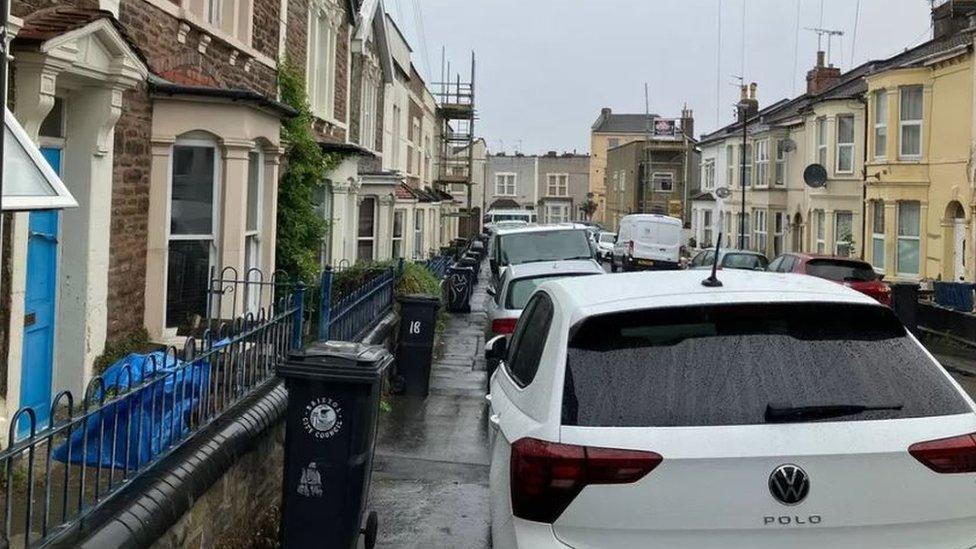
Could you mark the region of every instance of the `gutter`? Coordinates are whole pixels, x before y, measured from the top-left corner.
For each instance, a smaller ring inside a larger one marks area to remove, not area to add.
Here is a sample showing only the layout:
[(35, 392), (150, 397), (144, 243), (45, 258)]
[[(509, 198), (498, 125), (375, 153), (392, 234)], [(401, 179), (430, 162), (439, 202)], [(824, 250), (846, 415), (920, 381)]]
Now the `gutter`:
[(193, 86), (174, 83), (151, 74), (148, 80), (148, 87), (151, 94), (170, 96), (180, 95), (187, 96), (219, 98), (252, 103), (258, 106), (269, 110), (281, 118), (292, 118), (298, 115), (298, 111), (290, 106), (267, 97), (253, 90), (242, 88), (219, 88), (203, 86)]

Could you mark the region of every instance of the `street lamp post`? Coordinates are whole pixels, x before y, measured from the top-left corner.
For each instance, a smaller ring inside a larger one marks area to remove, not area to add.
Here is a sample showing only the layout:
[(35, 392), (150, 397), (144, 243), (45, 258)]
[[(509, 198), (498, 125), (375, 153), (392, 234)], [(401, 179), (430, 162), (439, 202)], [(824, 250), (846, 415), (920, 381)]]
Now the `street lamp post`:
[(747, 124), (748, 106), (744, 101), (739, 103), (740, 118), (742, 125), (741, 164), (740, 168), (741, 206), (739, 224), (739, 249), (745, 249), (745, 223), (744, 225), (746, 210), (746, 165), (747, 159), (746, 155), (747, 137)]

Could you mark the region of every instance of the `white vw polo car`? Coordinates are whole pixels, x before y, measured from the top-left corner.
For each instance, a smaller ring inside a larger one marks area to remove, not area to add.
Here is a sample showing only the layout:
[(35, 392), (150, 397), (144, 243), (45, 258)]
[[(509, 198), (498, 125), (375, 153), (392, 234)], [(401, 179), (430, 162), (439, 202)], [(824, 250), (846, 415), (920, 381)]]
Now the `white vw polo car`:
[(790, 274), (719, 271), (720, 287), (704, 287), (702, 270), (566, 279), (542, 284), (527, 305), (508, 346), (502, 336), (491, 341), (487, 353), (504, 357), (490, 384), (491, 453), (490, 484), (491, 531), (495, 548), (675, 548), (679, 547), (820, 548), (962, 548), (976, 545), (976, 415), (973, 402), (885, 306), (862, 294), (826, 280)]

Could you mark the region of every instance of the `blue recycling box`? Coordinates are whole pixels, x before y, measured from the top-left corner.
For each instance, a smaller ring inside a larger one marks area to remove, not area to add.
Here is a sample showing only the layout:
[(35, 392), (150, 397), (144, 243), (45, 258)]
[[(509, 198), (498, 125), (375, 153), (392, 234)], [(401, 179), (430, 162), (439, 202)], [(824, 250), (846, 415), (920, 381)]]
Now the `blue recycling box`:
[(366, 529), (362, 527), (365, 501), (369, 483), (375, 440), (383, 375), (393, 358), (383, 347), (344, 342), (331, 341), (314, 343), (292, 354), (278, 369), (278, 375), (284, 378), (288, 393), (282, 498), (281, 545), (290, 549), (316, 548), (327, 549), (351, 549), (356, 547), (361, 534), (365, 533), (365, 547), (370, 548), (375, 541), (376, 522), (373, 514)]

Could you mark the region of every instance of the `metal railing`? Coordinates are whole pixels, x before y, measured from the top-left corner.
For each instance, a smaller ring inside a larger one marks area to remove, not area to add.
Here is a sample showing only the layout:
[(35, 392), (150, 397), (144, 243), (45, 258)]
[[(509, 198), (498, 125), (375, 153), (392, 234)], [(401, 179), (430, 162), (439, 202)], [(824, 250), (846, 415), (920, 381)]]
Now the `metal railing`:
[(390, 267), (333, 303), (333, 280), (334, 272), (330, 267), (322, 272), (319, 298), (318, 339), (323, 341), (330, 340), (356, 341), (378, 323), (392, 308), (395, 298), (396, 268)]
[[(275, 366), (293, 349), (301, 345), (305, 287), (300, 283), (288, 287), (288, 293), (257, 310), (205, 329), (200, 339), (188, 337), (181, 351), (172, 346), (146, 355), (131, 355), (89, 382), (80, 404), (68, 390), (54, 396), (49, 421), (39, 422), (39, 411), (26, 406), (11, 418), (7, 448), (0, 453), (4, 502), (3, 547), (27, 547), (43, 545), (65, 529), (91, 514), (108, 498), (217, 417), (275, 375)], [(224, 297), (230, 288), (246, 288), (255, 282), (228, 279), (226, 271), (211, 284), (212, 298)], [(273, 295), (283, 289), (270, 283), (262, 287)]]
[(441, 279), (445, 276), (448, 268), (451, 262), (451, 257), (448, 255), (442, 255), (425, 261), (423, 262), (426, 267), (436, 278)]

